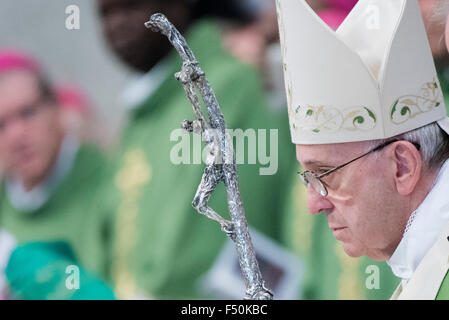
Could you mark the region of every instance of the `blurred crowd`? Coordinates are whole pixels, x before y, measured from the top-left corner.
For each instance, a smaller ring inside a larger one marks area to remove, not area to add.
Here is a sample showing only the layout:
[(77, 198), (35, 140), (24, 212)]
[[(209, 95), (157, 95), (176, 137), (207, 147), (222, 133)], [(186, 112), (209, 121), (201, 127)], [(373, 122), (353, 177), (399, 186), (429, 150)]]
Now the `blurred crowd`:
[[(120, 102), (127, 111), (127, 120), (117, 144), (107, 149), (101, 144), (104, 124), (95, 115), (96, 107), (87, 95), (74, 84), (54, 83), (48, 79), (45, 68), (35, 57), (14, 48), (0, 48), (0, 299), (153, 299), (242, 298), (244, 290), (233, 245), (220, 230), (219, 225), (194, 211), (191, 205), (205, 165), (174, 165), (169, 157), (173, 144), (169, 137), (182, 120), (194, 118), (185, 94), (173, 75), (180, 70), (181, 62), (164, 37), (143, 27), (152, 12), (163, 12), (186, 37), (214, 89), (229, 128), (278, 130), (278, 169), (275, 175), (261, 176), (257, 165), (243, 164), (238, 167), (240, 190), (262, 272), (278, 299), (388, 299), (399, 281), (385, 264), (365, 258), (348, 258), (333, 237), (324, 215), (313, 217), (308, 213), (305, 198), (306, 191), (295, 174), (298, 168), (294, 148), (290, 141), (275, 5), (273, 0), (172, 1), (149, 0), (96, 0), (97, 16), (109, 49), (136, 75), (122, 91)], [(446, 0), (420, 0), (422, 11), (443, 89), (449, 98), (449, 59), (444, 41), (445, 21), (443, 9)], [(338, 28), (358, 0), (308, 0), (309, 4), (332, 30)], [(212, 209), (226, 217), (228, 212), (225, 189), (221, 185), (208, 203)], [(378, 271), (380, 282), (368, 285), (373, 265)]]

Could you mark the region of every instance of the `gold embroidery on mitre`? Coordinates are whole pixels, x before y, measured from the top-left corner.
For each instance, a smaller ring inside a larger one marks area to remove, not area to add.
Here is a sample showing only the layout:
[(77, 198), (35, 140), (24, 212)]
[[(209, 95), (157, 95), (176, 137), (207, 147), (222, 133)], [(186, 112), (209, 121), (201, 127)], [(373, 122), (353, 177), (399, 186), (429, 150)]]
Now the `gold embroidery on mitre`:
[(151, 166), (148, 162), (144, 152), (140, 147), (129, 151), (123, 156), (124, 162), (122, 167), (117, 173), (115, 179), (115, 184), (120, 193), (120, 203), (118, 207), (118, 211), (116, 223), (116, 232), (117, 238), (115, 252), (116, 250), (116, 257), (113, 263), (113, 275), (115, 286), (115, 291), (118, 297), (122, 299), (128, 299), (134, 297), (138, 291), (135, 278), (130, 270), (129, 264), (137, 241), (136, 222), (139, 209), (139, 202), (142, 192), (143, 187), (151, 180), (152, 172)]
[(309, 131), (317, 134), (324, 131), (327, 132), (336, 132), (341, 130), (354, 131), (368, 131), (373, 129), (376, 125), (377, 119), (375, 113), (367, 107), (353, 107), (341, 110), (333, 107), (325, 106), (302, 106), (300, 105), (290, 112), (291, 122), (296, 125), (291, 127), (295, 130)]
[(436, 78), (431, 82), (427, 82), (422, 86), (420, 95), (406, 95), (399, 98), (394, 102), (390, 112), (390, 118), (393, 124), (402, 124), (419, 115), (433, 111), (442, 105), (443, 101), (443, 97)]

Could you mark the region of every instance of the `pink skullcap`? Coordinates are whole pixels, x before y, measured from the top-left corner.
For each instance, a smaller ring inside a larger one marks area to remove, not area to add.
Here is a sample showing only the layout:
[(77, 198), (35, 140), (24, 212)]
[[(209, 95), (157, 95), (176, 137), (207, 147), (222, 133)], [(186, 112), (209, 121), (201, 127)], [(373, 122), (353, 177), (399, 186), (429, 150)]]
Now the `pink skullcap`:
[(359, 0), (326, 0), (326, 1), (330, 7), (336, 9), (340, 9), (346, 12), (347, 15), (352, 9), (358, 1)]
[(36, 60), (29, 56), (21, 52), (13, 50), (5, 49), (0, 49), (0, 73), (12, 70), (26, 70), (30, 71), (34, 73), (39, 73), (40, 69), (39, 65)]
[(317, 13), (331, 28), (335, 30), (339, 27), (346, 17), (351, 11), (355, 5), (359, 0), (326, 0), (327, 4), (328, 4), (328, 8)]
[(342, 10), (329, 9), (327, 10), (323, 10), (319, 12), (318, 13), (318, 14), (322, 20), (328, 24), (331, 28), (335, 30), (339, 27), (346, 17), (348, 15)]
[(58, 86), (55, 91), (56, 91), (56, 95), (58, 100), (60, 104), (63, 109), (68, 110), (76, 111), (80, 113), (84, 113), (88, 112), (89, 106), (88, 100), (86, 96), (77, 88), (71, 85), (66, 85), (62, 86)]

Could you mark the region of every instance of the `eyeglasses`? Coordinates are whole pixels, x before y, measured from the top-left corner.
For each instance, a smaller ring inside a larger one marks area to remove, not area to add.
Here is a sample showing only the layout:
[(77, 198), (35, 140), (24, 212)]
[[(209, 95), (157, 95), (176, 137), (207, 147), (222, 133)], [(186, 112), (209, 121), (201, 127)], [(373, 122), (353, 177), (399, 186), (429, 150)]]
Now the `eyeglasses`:
[[(358, 157), (352, 160), (334, 168), (327, 171), (319, 175), (311, 171), (297, 172), (303, 184), (307, 187), (311, 185), (314, 190), (322, 196), (325, 197), (329, 194), (327, 190), (326, 185), (321, 179), (350, 164), (363, 157), (372, 153), (380, 150), (395, 142), (400, 141), (399, 139), (395, 139), (386, 142), (365, 153)], [(417, 148), (418, 152), (420, 149), (420, 145), (414, 142), (410, 142)]]

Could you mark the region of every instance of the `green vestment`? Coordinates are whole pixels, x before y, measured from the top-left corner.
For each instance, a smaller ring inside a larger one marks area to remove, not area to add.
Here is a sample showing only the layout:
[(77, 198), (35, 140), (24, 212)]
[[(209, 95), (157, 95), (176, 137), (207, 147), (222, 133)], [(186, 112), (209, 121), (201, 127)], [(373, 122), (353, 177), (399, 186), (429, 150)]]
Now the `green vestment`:
[(436, 298), (436, 300), (449, 300), (449, 272), (448, 272), (445, 277), (441, 285), (437, 295)]
[(99, 205), (99, 192), (104, 189), (100, 187), (104, 180), (104, 158), (95, 148), (88, 146), (82, 146), (78, 151), (71, 170), (62, 180), (46, 202), (36, 210), (30, 211), (22, 211), (13, 207), (8, 197), (5, 186), (2, 186), (0, 200), (0, 225), (14, 236), (20, 244), (41, 241), (50, 242), (61, 241), (67, 243), (73, 251), (76, 259), (83, 268), (107, 281), (109, 276), (110, 254), (110, 246), (112, 238), (113, 224), (112, 212), (103, 211), (104, 207)]

